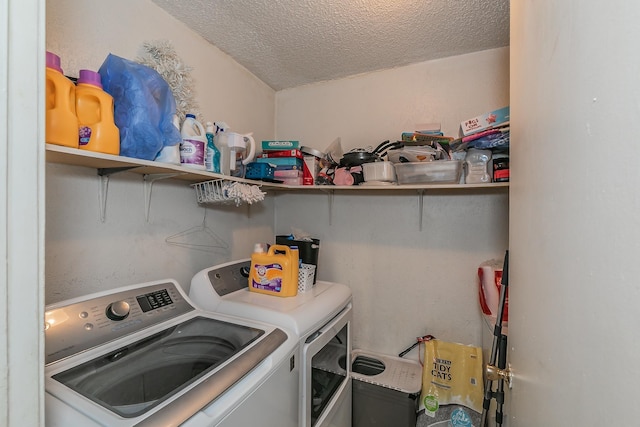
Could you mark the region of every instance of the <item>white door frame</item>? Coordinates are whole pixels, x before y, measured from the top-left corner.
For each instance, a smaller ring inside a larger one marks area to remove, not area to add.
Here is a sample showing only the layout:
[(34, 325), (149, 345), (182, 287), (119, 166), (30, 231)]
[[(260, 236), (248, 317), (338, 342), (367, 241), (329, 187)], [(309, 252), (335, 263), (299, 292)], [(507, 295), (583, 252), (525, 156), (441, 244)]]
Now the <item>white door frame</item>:
[(45, 16), (45, 0), (0, 0), (0, 260), (0, 367), (0, 425), (10, 427), (44, 425), (44, 350), (43, 327), (44, 295), (44, 194), (45, 152), (44, 148)]

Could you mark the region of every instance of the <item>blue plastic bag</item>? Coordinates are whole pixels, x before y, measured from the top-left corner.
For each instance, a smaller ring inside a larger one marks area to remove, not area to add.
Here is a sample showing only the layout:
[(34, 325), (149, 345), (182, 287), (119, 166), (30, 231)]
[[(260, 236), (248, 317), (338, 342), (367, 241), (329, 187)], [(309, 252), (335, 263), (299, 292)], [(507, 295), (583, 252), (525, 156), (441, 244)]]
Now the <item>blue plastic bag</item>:
[(178, 144), (182, 140), (179, 130), (173, 125), (172, 120), (176, 112), (176, 105), (174, 96), (169, 86), (159, 73), (144, 65), (113, 55), (109, 54), (100, 68), (99, 72), (104, 90), (114, 98), (114, 114), (115, 124), (119, 127), (121, 144), (120, 155), (130, 157), (148, 160), (154, 160), (162, 148)]

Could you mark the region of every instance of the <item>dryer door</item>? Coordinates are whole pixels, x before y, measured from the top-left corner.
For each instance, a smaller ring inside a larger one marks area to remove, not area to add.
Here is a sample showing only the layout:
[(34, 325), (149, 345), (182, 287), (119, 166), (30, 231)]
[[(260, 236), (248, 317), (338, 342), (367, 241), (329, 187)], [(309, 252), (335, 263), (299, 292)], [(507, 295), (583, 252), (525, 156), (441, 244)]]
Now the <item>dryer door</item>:
[[(307, 338), (303, 347), (303, 384), (305, 400), (302, 404), (301, 425), (305, 427), (319, 427), (334, 425), (334, 419), (342, 401), (348, 398), (350, 403), (351, 384), (351, 369), (350, 365), (351, 349), (351, 336), (350, 325), (352, 318), (352, 309), (350, 303), (345, 309), (327, 324)], [(351, 419), (350, 404), (347, 408), (346, 418)]]

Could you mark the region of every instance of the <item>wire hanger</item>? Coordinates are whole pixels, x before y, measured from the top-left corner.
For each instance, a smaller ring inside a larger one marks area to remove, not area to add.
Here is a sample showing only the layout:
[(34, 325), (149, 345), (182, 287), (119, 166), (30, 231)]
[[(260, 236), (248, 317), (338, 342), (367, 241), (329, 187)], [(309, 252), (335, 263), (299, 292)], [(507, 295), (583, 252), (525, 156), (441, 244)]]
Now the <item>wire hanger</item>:
[(218, 235), (206, 225), (207, 208), (205, 206), (202, 224), (190, 228), (184, 231), (177, 233), (166, 238), (165, 241), (169, 245), (207, 252), (216, 252), (220, 249), (227, 250), (229, 245)]

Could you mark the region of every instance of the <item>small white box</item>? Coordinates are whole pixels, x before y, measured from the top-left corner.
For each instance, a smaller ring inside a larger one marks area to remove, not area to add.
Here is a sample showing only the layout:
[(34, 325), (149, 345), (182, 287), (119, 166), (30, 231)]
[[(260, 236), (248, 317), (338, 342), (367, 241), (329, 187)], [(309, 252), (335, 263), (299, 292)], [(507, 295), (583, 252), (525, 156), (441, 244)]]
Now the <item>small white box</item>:
[(363, 176), (365, 181), (383, 181), (392, 182), (396, 180), (396, 175), (393, 163), (389, 162), (372, 162), (368, 163), (365, 163), (362, 165), (363, 169)]

